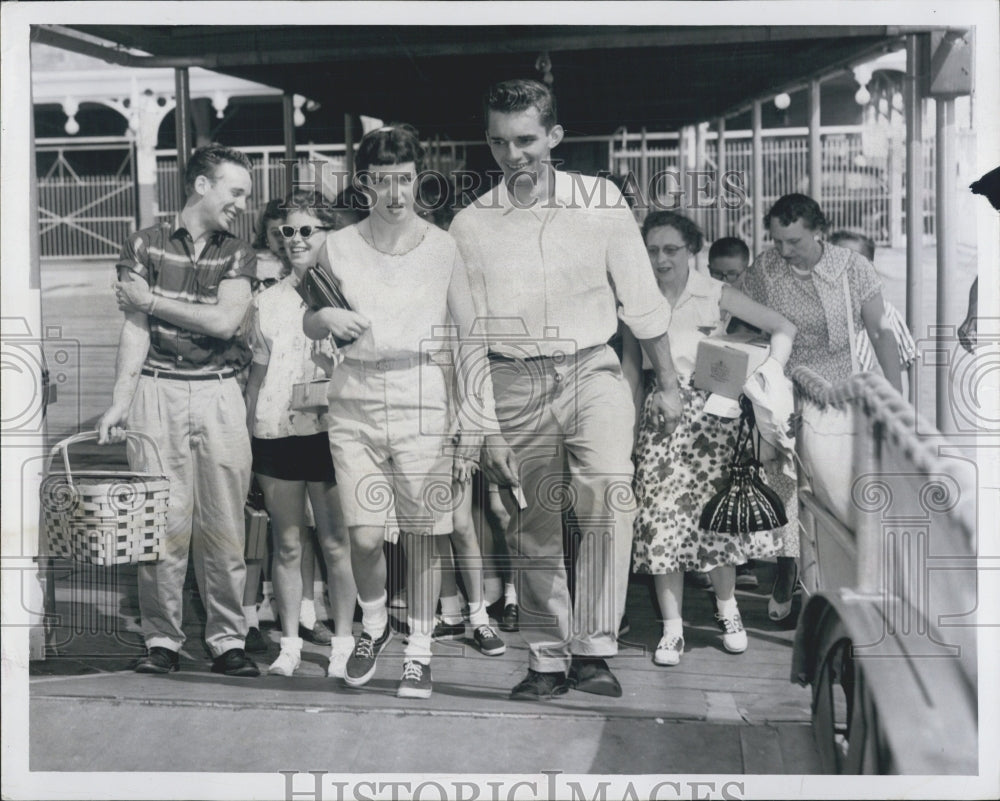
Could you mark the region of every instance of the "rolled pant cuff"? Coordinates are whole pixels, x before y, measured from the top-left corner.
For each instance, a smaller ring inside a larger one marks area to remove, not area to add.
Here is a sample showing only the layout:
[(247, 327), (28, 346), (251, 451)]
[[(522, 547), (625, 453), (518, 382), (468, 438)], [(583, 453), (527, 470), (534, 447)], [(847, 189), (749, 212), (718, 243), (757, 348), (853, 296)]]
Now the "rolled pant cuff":
[(154, 636), (146, 639), (145, 643), (147, 650), (157, 647), (164, 648), (178, 654), (184, 642), (162, 636)]
[(546, 673), (558, 673), (567, 674), (570, 666), (571, 658), (569, 654), (564, 657), (552, 657), (536, 658), (533, 654), (529, 658), (529, 668), (537, 672)]
[(214, 641), (208, 644), (209, 649), (213, 659), (218, 657), (230, 650), (238, 648), (243, 649), (245, 645), (245, 638), (237, 637), (231, 637)]
[(617, 656), (618, 652), (616, 641), (610, 648), (606, 643), (585, 645), (581, 644), (573, 644), (571, 647), (572, 656), (600, 658), (608, 659)]

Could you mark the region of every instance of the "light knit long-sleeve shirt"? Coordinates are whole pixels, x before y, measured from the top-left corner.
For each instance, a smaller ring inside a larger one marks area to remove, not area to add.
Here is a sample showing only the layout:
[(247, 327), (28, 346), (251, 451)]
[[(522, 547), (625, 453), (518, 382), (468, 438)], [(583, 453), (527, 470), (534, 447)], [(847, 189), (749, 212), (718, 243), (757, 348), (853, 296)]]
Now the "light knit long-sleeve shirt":
[(492, 352), (515, 357), (568, 353), (606, 343), (616, 331), (619, 317), (639, 339), (652, 339), (664, 334), (671, 318), (669, 305), (658, 289), (638, 226), (618, 189), (606, 179), (556, 171), (553, 199), (524, 206), (510, 196), (503, 181), (457, 215), (448, 231), (455, 238), (467, 266), (480, 323), (477, 333), (487, 335)]

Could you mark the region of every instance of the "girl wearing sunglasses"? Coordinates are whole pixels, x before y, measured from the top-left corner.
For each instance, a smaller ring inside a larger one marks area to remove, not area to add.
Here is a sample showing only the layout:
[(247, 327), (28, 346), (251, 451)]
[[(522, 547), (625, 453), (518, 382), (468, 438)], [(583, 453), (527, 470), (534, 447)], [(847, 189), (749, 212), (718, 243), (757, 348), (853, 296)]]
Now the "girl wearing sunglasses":
[[(328, 417), (323, 409), (293, 409), (292, 402), (293, 385), (327, 377), (323, 366), (332, 356), (325, 343), (314, 343), (303, 334), (301, 322), (305, 307), (295, 289), (307, 269), (316, 264), (327, 234), (336, 226), (330, 210), (318, 206), (312, 193), (302, 191), (285, 200), (284, 218), (278, 227), (291, 273), (254, 299), (252, 344), (253, 360), (247, 391), (248, 424), (252, 435), (253, 468), (271, 516), (275, 542), (273, 582), (282, 631), (280, 653), (268, 672), (289, 677), (300, 665), (303, 631), (315, 642), (332, 644), (328, 675), (341, 676), (354, 643), (351, 634), (356, 592), (351, 567), (348, 535), (341, 522), (340, 508), (327, 438)], [(312, 569), (304, 576), (303, 562), (310, 562), (313, 545), (306, 521), (306, 497), (311, 503), (320, 550), (326, 562), (335, 637), (315, 617), (311, 600), (302, 598), (312, 592)]]

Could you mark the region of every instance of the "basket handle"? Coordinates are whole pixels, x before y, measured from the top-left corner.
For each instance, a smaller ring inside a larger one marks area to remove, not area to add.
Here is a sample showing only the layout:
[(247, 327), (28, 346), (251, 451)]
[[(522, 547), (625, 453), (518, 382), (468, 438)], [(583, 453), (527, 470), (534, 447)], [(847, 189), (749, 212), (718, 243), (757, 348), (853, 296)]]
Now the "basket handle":
[[(57, 453), (61, 453), (67, 481), (72, 487), (72, 473), (69, 460), (68, 451), (69, 446), (83, 441), (96, 440), (100, 434), (96, 431), (86, 431), (71, 436), (61, 441), (51, 448), (46, 473), (51, 472), (52, 463)], [(162, 458), (158, 446), (153, 438), (142, 432), (125, 430), (126, 440), (130, 437), (140, 439), (150, 446), (155, 455), (159, 472), (164, 472)]]

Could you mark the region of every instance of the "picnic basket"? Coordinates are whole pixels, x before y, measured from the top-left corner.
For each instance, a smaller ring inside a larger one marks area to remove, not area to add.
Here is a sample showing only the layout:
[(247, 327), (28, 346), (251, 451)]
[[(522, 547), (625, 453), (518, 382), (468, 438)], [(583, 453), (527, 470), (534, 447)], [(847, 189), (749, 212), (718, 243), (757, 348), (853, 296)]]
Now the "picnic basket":
[[(163, 553), (169, 500), (169, 480), (164, 473), (162, 458), (154, 440), (144, 433), (128, 431), (125, 438), (143, 440), (156, 459), (156, 472), (122, 472), (95, 470), (72, 472), (68, 450), (70, 445), (97, 438), (97, 432), (86, 432), (69, 437), (56, 444), (50, 452), (46, 474), (39, 491), (48, 556), (68, 558), (94, 565), (106, 566), (157, 561)], [(61, 454), (63, 470), (52, 471), (56, 454)]]

